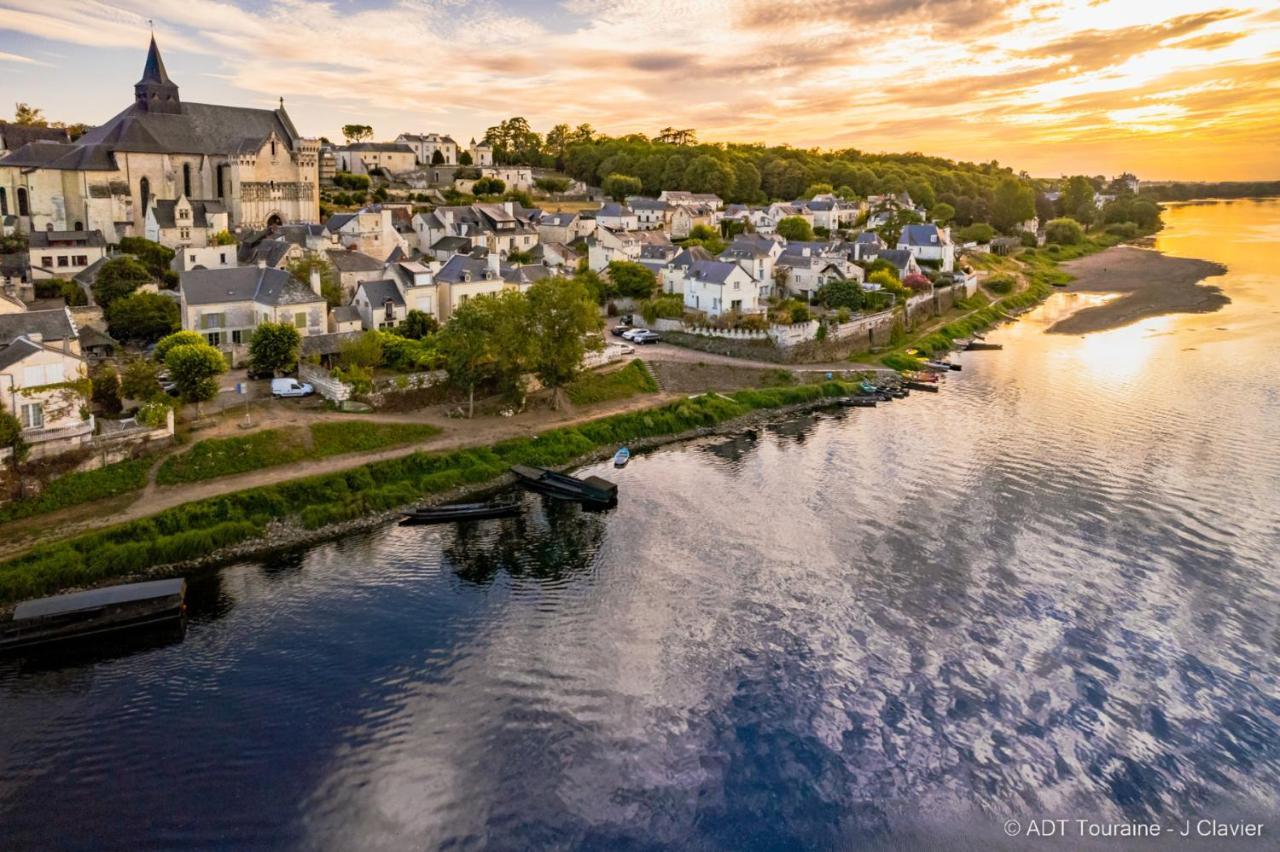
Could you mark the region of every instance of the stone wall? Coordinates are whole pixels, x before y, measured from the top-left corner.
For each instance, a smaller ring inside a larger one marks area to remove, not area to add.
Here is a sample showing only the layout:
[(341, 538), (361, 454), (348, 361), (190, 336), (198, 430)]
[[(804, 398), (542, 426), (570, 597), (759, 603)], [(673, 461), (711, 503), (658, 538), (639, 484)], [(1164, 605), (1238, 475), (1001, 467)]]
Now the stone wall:
[(341, 403), (352, 397), (352, 387), (332, 377), (327, 370), (310, 364), (299, 364), (299, 381), (311, 384), (320, 395), (330, 401)]

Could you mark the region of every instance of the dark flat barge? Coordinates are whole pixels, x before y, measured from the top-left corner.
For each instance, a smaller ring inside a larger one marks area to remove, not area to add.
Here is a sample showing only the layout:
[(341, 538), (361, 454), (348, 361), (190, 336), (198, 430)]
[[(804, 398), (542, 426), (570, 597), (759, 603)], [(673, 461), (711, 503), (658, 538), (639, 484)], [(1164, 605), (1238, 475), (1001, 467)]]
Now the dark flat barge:
[(399, 525), (403, 526), (424, 525), (476, 520), (494, 519), (513, 516), (520, 511), (521, 505), (517, 500), (503, 502), (483, 503), (465, 503), (415, 509), (406, 513)]
[(521, 465), (516, 465), (510, 469), (521, 485), (532, 490), (554, 498), (573, 501), (596, 506), (608, 506), (617, 502), (617, 485), (595, 476), (578, 478), (543, 468)]
[(28, 601), (16, 606), (11, 620), (0, 623), (0, 653), (37, 648), (42, 646), (169, 624), (184, 625), (186, 584), (182, 577), (106, 587)]

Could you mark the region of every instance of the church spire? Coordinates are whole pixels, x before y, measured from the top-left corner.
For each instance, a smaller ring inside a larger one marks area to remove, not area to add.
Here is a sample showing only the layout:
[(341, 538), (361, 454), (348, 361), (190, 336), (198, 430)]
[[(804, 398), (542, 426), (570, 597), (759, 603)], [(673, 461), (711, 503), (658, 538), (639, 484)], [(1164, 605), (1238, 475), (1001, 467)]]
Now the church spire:
[(142, 77), (135, 85), (135, 104), (141, 109), (150, 113), (171, 114), (181, 114), (181, 107), (177, 85), (170, 80), (153, 34)]

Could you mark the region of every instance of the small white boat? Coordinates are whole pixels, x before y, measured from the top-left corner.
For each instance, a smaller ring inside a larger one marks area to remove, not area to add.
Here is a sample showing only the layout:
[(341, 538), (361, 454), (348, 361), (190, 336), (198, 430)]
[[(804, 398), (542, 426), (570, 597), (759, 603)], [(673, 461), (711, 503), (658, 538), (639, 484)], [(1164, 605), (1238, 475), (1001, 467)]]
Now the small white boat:
[(624, 446), (616, 452), (613, 458), (613, 464), (615, 468), (621, 468), (626, 466), (630, 460), (631, 454), (630, 450)]

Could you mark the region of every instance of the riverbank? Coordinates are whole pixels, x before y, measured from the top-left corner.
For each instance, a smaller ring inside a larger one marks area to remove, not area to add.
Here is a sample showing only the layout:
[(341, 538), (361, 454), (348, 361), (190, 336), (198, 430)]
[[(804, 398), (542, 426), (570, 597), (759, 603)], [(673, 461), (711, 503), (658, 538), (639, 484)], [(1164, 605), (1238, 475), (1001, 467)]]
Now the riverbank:
[(1058, 322), (1047, 330), (1052, 334), (1085, 334), (1117, 328), (1148, 317), (1174, 313), (1208, 313), (1218, 310), (1231, 301), (1218, 287), (1201, 283), (1205, 278), (1224, 274), (1227, 270), (1223, 265), (1202, 260), (1172, 257), (1152, 249), (1129, 246), (1117, 246), (1060, 265), (1075, 278), (1065, 289), (1069, 292), (1116, 293), (1120, 296), (1103, 304), (1085, 308)]
[(150, 516), (35, 548), (0, 564), (0, 603), (5, 607), (24, 599), (107, 583), (170, 575), (323, 540), (382, 524), (408, 506), (448, 501), (499, 487), (513, 464), (568, 468), (610, 455), (621, 444), (641, 448), (747, 427), (753, 414), (768, 411), (769, 415), (828, 403), (833, 398), (856, 392), (856, 384), (837, 381), (764, 390), (743, 390), (731, 395), (706, 394), (628, 413), (613, 415), (483, 447), (431, 453), (419, 452), (334, 473), (255, 488), (182, 504)]

